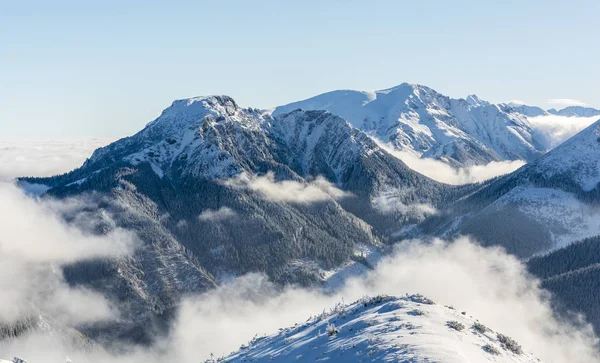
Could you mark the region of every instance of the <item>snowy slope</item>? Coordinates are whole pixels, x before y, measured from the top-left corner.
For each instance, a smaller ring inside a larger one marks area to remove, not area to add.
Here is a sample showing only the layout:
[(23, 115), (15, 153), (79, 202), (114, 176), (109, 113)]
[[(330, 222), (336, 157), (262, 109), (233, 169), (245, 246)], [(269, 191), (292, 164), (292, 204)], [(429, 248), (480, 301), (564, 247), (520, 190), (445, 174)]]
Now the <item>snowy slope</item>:
[(562, 177), (568, 178), (573, 181), (584, 191), (590, 191), (597, 188), (600, 178), (600, 120), (594, 123), (550, 152), (529, 168), (533, 172), (538, 173), (547, 179)]
[(465, 99), (453, 99), (440, 94), (425, 86), (404, 83), (396, 87), (372, 92), (367, 92), (347, 90), (330, 92), (305, 100), (278, 107), (273, 112), (274, 116), (300, 108), (307, 110), (324, 109), (349, 120), (353, 125), (394, 146), (399, 149), (413, 152), (419, 156), (435, 158), (446, 161), (453, 165), (477, 165), (500, 160), (534, 160), (545, 151), (543, 147), (535, 138), (532, 127), (525, 116), (506, 105), (493, 105), (472, 94)]
[(475, 193), (467, 198), (458, 201), (446, 213), (446, 219), (442, 218), (430, 225), (445, 225), (441, 229), (444, 234), (471, 234), (485, 244), (501, 244), (510, 252), (525, 257), (567, 245), (578, 240), (600, 234), (600, 119), (548, 153), (538, 160), (521, 168), (513, 173), (488, 183)]
[(290, 328), (280, 329), (279, 333), (261, 338), (256, 338), (247, 346), (225, 358), (224, 362), (313, 362), (317, 361), (330, 362), (442, 362), (446, 363), (481, 362), (540, 362), (537, 358), (523, 352), (518, 345), (504, 344), (499, 340), (507, 341), (504, 336), (499, 335), (483, 325), (474, 326), (477, 320), (452, 308), (436, 305), (428, 299), (418, 295), (402, 297), (379, 296), (374, 298), (365, 298), (350, 305), (338, 305), (330, 312), (311, 318), (305, 322)]

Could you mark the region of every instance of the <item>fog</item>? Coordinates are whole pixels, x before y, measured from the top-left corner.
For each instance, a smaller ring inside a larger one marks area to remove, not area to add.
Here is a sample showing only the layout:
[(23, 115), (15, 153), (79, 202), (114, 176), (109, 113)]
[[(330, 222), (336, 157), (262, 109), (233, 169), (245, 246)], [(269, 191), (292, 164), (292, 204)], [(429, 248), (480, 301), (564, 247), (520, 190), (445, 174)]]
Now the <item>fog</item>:
[(128, 254), (132, 251), (136, 242), (134, 235), (119, 229), (105, 236), (92, 236), (64, 223), (59, 216), (58, 210), (66, 211), (74, 206), (72, 201), (50, 201), (44, 202), (27, 197), (14, 184), (0, 183), (0, 228), (0, 289), (2, 296), (0, 307), (0, 321), (12, 323), (41, 311), (59, 320), (65, 325), (91, 322), (116, 317), (116, 313), (102, 296), (87, 290), (70, 288), (63, 280), (60, 265), (95, 258), (119, 258)]
[(75, 138), (62, 140), (50, 139), (0, 140), (0, 181), (6, 181), (23, 176), (51, 176), (69, 171), (81, 165), (92, 153), (95, 149), (110, 143), (114, 139), (100, 138)]
[(206, 222), (213, 222), (220, 221), (231, 218), (235, 217), (236, 215), (235, 211), (227, 207), (221, 207), (216, 210), (209, 209), (205, 210), (198, 216), (199, 220)]
[[(499, 176), (510, 173), (523, 166), (525, 162), (520, 160), (508, 161), (494, 161), (484, 165), (471, 166), (455, 168), (444, 162), (434, 159), (421, 157), (412, 152), (400, 150), (379, 140), (373, 139), (377, 144), (389, 153), (401, 160), (410, 168), (437, 181), (453, 185), (459, 185), (480, 182)], [(550, 115), (527, 118), (533, 127), (537, 137), (545, 148), (549, 151), (576, 134), (599, 119), (599, 117), (570, 117)]]
[[(512, 336), (528, 351), (532, 352), (547, 362), (589, 362), (599, 359), (594, 349), (597, 340), (588, 325), (574, 325), (557, 319), (552, 313), (548, 294), (539, 287), (539, 281), (528, 274), (521, 262), (498, 249), (480, 247), (465, 237), (451, 242), (437, 241), (430, 243), (406, 241), (397, 246), (393, 253), (379, 262), (376, 269), (363, 276), (352, 278), (333, 295), (314, 289), (288, 288), (281, 290), (259, 274), (252, 274), (238, 278), (204, 295), (186, 298), (182, 303), (171, 334), (150, 348), (123, 347), (118, 355), (112, 355), (99, 348), (84, 352), (65, 341), (44, 333), (26, 334), (17, 339), (0, 342), (0, 351), (7, 355), (20, 355), (32, 362), (63, 362), (67, 354), (76, 362), (106, 363), (119, 361), (130, 363), (175, 361), (188, 362), (229, 353), (258, 335), (276, 333), (277, 329), (302, 322), (341, 301), (351, 302), (365, 295), (419, 293), (426, 295), (438, 304), (451, 305), (475, 317), (496, 331)], [(3, 217), (13, 214), (11, 224), (20, 223), (24, 226), (8, 235), (5, 228), (1, 239), (3, 251), (10, 251), (11, 258), (2, 265), (1, 274), (3, 297), (0, 302), (4, 320), (11, 309), (33, 303), (62, 324), (75, 325), (85, 322), (118, 318), (118, 314), (103, 297), (85, 290), (74, 290), (65, 285), (57, 268), (52, 276), (55, 293), (48, 302), (35, 299), (36, 294), (48, 291), (43, 286), (46, 282), (30, 264), (16, 270), (6, 262), (20, 263), (35, 262), (35, 266), (53, 265), (58, 267), (63, 262), (95, 257), (119, 258), (125, 255), (134, 242), (128, 234), (91, 237), (64, 225), (56, 215), (57, 206), (67, 209), (76, 202), (46, 206), (43, 202), (28, 199), (13, 186), (2, 186), (2, 198), (10, 198), (11, 207), (2, 209)], [(30, 243), (26, 248), (16, 247), (22, 243)], [(123, 244), (126, 248), (114, 248)]]
[(553, 115), (548, 115), (544, 116), (532, 117), (529, 120), (535, 128), (545, 147), (552, 149), (584, 129), (593, 123), (597, 121), (600, 117), (569, 117)]
[[(64, 334), (78, 334), (69, 327), (119, 318), (119, 311), (101, 295), (92, 291), (68, 286), (62, 277), (61, 265), (93, 258), (126, 258), (136, 246), (136, 235), (119, 229), (105, 236), (92, 236), (74, 227), (94, 223), (79, 212), (89, 204), (85, 197), (63, 200), (42, 200), (26, 197), (14, 184), (0, 184), (0, 267), (0, 321), (7, 323), (41, 313), (50, 328), (27, 333), (17, 338), (0, 341), (0, 359), (22, 356), (32, 363), (64, 362), (68, 354), (75, 363), (134, 363), (189, 362), (227, 354), (259, 335), (276, 333), (278, 329), (302, 322), (343, 300), (348, 303), (366, 295), (422, 293), (439, 304), (450, 305), (473, 316), (494, 330), (510, 336), (545, 362), (588, 362), (600, 360), (596, 350), (598, 342), (590, 326), (581, 322), (576, 324), (558, 319), (552, 312), (548, 293), (541, 289), (539, 281), (528, 274), (522, 263), (499, 248), (483, 248), (467, 238), (429, 243), (416, 240), (401, 243), (371, 271), (363, 276), (350, 278), (345, 285), (333, 293), (318, 290), (289, 287), (281, 290), (260, 273), (242, 276), (208, 293), (183, 299), (171, 332), (151, 347), (121, 346), (118, 354), (107, 352), (99, 346), (85, 349)], [(341, 198), (347, 194), (324, 180), (318, 179), (309, 183), (275, 181), (272, 175), (260, 177), (243, 175), (232, 186), (254, 190), (267, 198), (294, 203), (306, 203), (327, 198)], [(223, 208), (204, 211), (198, 218), (208, 223), (236, 216)], [(381, 208), (399, 208), (402, 191), (391, 191), (375, 203)], [(67, 225), (60, 217), (66, 213), (72, 215), (74, 223)], [(416, 212), (435, 213), (432, 209), (412, 207)], [(456, 181), (469, 177), (447, 174)], [(477, 172), (479, 178), (486, 174)]]
[(402, 151), (376, 140), (377, 144), (389, 153), (402, 161), (410, 168), (437, 181), (448, 184), (455, 185), (460, 185), (480, 182), (502, 175), (512, 172), (524, 165), (526, 163), (522, 160), (493, 162), (483, 165), (455, 168), (444, 162), (439, 160), (428, 158), (422, 158), (415, 154), (409, 151)]

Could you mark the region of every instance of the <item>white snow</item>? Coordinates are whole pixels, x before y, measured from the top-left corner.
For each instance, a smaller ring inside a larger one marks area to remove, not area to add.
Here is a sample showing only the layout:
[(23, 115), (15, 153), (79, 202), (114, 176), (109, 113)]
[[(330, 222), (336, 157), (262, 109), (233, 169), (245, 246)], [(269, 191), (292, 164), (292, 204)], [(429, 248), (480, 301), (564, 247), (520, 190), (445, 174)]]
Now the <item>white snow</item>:
[(309, 99), (278, 107), (273, 112), (273, 116), (301, 108), (307, 110), (324, 109), (343, 117), (360, 129), (373, 132), (375, 136), (385, 142), (390, 142), (398, 149), (412, 151), (422, 156), (439, 158), (448, 157), (452, 158), (457, 157), (455, 145), (459, 145), (468, 151), (474, 148), (472, 155), (460, 155), (458, 160), (452, 160), (454, 164), (477, 165), (500, 160), (530, 160), (544, 151), (534, 138), (533, 129), (526, 117), (507, 106), (492, 105), (472, 94), (466, 99), (452, 99), (442, 95), (425, 86), (404, 83), (396, 87), (380, 91), (368, 92), (346, 90), (329, 92)]
[[(293, 327), (281, 329), (278, 333), (264, 337), (256, 338), (238, 351), (225, 358), (225, 362), (313, 362), (317, 361), (330, 362), (439, 362), (449, 363), (480, 362), (539, 362), (538, 358), (526, 353), (517, 354), (504, 348), (495, 331), (482, 332), (472, 328), (476, 321), (473, 317), (452, 308), (433, 304), (430, 300), (418, 295), (399, 298), (383, 296), (372, 298), (364, 298), (357, 302), (347, 305), (340, 304), (333, 308), (330, 313), (324, 313)], [(451, 321), (458, 322), (464, 328), (458, 331), (447, 324)], [(492, 346), (496, 354), (485, 351)]]
[(516, 205), (519, 210), (542, 225), (547, 226), (553, 241), (553, 248), (559, 248), (580, 240), (600, 234), (600, 211), (579, 201), (575, 195), (558, 189), (527, 187), (522, 186), (515, 188), (497, 200), (487, 208), (499, 209), (510, 204)]
[(555, 176), (563, 176), (574, 181), (585, 191), (590, 191), (597, 187), (600, 182), (600, 120), (599, 120), (546, 155), (532, 166), (533, 169), (548, 178)]

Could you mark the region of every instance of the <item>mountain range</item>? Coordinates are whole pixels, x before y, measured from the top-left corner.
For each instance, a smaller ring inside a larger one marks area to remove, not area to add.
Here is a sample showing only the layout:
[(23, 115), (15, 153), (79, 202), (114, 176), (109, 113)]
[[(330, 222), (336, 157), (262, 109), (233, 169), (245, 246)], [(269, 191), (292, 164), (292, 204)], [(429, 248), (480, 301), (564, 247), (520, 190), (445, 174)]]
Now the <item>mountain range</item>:
[(479, 165), (502, 160), (518, 160), (533, 161), (546, 151), (543, 145), (536, 139), (534, 129), (525, 116), (506, 105), (494, 105), (473, 95), (463, 99), (454, 99), (443, 95), (426, 86), (404, 83), (399, 86), (384, 90), (372, 92), (350, 91), (333, 91), (304, 100), (275, 108), (273, 116), (296, 109), (314, 110), (319, 109), (327, 110), (348, 120), (356, 127), (397, 148), (424, 157), (442, 160), (454, 166)]
[[(63, 266), (64, 279), (72, 286), (85, 287), (102, 293), (122, 312), (120, 321), (76, 327), (90, 339), (105, 344), (126, 340), (146, 344), (165, 333), (182, 297), (211, 290), (231, 278), (252, 272), (262, 272), (279, 285), (319, 286), (341, 269), (353, 264), (367, 270), (373, 268), (369, 255), (385, 254), (398, 239), (417, 237), (424, 239), (469, 234), (485, 245), (498, 245), (524, 259), (600, 234), (597, 213), (600, 202), (600, 120), (549, 153), (529, 119), (534, 110), (504, 104), (494, 105), (473, 95), (463, 99), (451, 99), (425, 86), (406, 84), (376, 92), (336, 91), (267, 111), (241, 107), (228, 96), (206, 96), (175, 101), (141, 131), (97, 150), (79, 169), (49, 178), (20, 177), (21, 186), (42, 198), (86, 198), (86, 208), (63, 211), (63, 218), (89, 233), (104, 234), (118, 228), (134, 231), (142, 242), (130, 258), (86, 261)], [(382, 147), (381, 142), (419, 157), (437, 159), (455, 167), (486, 164), (493, 161), (524, 160), (529, 164), (510, 174), (477, 184), (451, 186), (419, 174)], [(86, 214), (85, 224), (76, 216)]]
[[(321, 281), (325, 271), (360, 258), (363, 249), (385, 250), (385, 232), (403, 221), (418, 221), (431, 211), (469, 189), (453, 188), (418, 174), (381, 148), (370, 138), (341, 118), (325, 111), (295, 111), (274, 117), (254, 109), (241, 108), (228, 96), (211, 96), (177, 101), (139, 133), (99, 149), (81, 167), (67, 174), (49, 178), (24, 178), (20, 181), (29, 188), (46, 190), (44, 197), (85, 196), (96, 204), (96, 224), (79, 226), (94, 233), (105, 233), (118, 227), (136, 231), (143, 243), (132, 258), (124, 260), (84, 262), (64, 268), (64, 275), (69, 284), (91, 287), (119, 302), (120, 311), (125, 312), (119, 326), (91, 327), (86, 333), (100, 340), (129, 338), (143, 342), (154, 333), (150, 327), (158, 325), (175, 308), (180, 297), (212, 288), (228, 277), (257, 271), (267, 273), (272, 280), (284, 284), (312, 285)], [(112, 216), (113, 224), (106, 221), (105, 214)]]

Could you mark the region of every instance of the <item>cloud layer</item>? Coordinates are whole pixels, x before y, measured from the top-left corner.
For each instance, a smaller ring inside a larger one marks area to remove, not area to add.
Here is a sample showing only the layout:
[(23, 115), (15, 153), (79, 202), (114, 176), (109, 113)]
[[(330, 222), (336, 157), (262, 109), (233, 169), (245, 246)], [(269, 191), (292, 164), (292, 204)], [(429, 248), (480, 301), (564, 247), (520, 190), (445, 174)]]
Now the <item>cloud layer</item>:
[(341, 301), (351, 302), (365, 295), (423, 293), (438, 304), (451, 305), (473, 316), (496, 331), (511, 336), (528, 351), (532, 352), (546, 362), (565, 362), (580, 363), (600, 360), (594, 348), (598, 342), (590, 327), (584, 324), (573, 324), (556, 318), (551, 308), (548, 294), (539, 287), (539, 281), (530, 276), (520, 261), (495, 248), (483, 248), (463, 237), (451, 243), (438, 241), (428, 244), (421, 241), (407, 241), (397, 247), (394, 253), (380, 262), (375, 270), (363, 276), (354, 278), (334, 294), (323, 293), (317, 290), (289, 288), (282, 291), (260, 274), (246, 275), (203, 295), (188, 298), (183, 302), (175, 325), (170, 336), (155, 347), (142, 349), (124, 347), (117, 357), (100, 350), (90, 353), (77, 352), (66, 346), (49, 346), (44, 336), (26, 337), (16, 341), (0, 343), (0, 351), (18, 352), (31, 359), (35, 357), (64, 357), (67, 353), (76, 361), (96, 363), (122, 362), (129, 363), (159, 363), (163, 361), (195, 361), (229, 353), (258, 335), (275, 332), (280, 328), (304, 321)]
[(0, 321), (14, 322), (27, 316), (38, 309), (60, 320), (67, 325), (104, 319), (112, 316), (113, 312), (102, 296), (86, 290), (70, 288), (63, 280), (60, 265), (96, 258), (117, 258), (127, 255), (133, 249), (135, 242), (133, 235), (119, 229), (105, 236), (96, 236), (88, 235), (73, 227), (65, 224), (61, 219), (59, 211), (66, 212), (77, 204), (72, 199), (64, 202), (35, 200), (26, 196), (14, 185), (7, 183), (0, 183), (0, 257), (0, 289), (2, 296), (0, 307)]
[(400, 151), (377, 140), (378, 145), (392, 155), (401, 160), (410, 168), (422, 174), (440, 182), (453, 185), (459, 185), (480, 182), (502, 175), (512, 172), (525, 164), (525, 162), (519, 160), (513, 161), (491, 162), (485, 165), (480, 165), (467, 167), (455, 168), (441, 161), (428, 158), (422, 158), (408, 151)]
[(545, 147), (549, 149), (552, 149), (576, 134), (599, 119), (599, 117), (570, 117), (554, 115), (548, 115), (544, 116), (532, 117), (528, 119), (534, 127)]
[(0, 140), (0, 181), (6, 181), (23, 176), (50, 176), (67, 172), (81, 165), (92, 153), (97, 148), (105, 145), (112, 141), (112, 139), (87, 138), (82, 139), (46, 140), (42, 139), (34, 140), (16, 140), (4, 141)]

